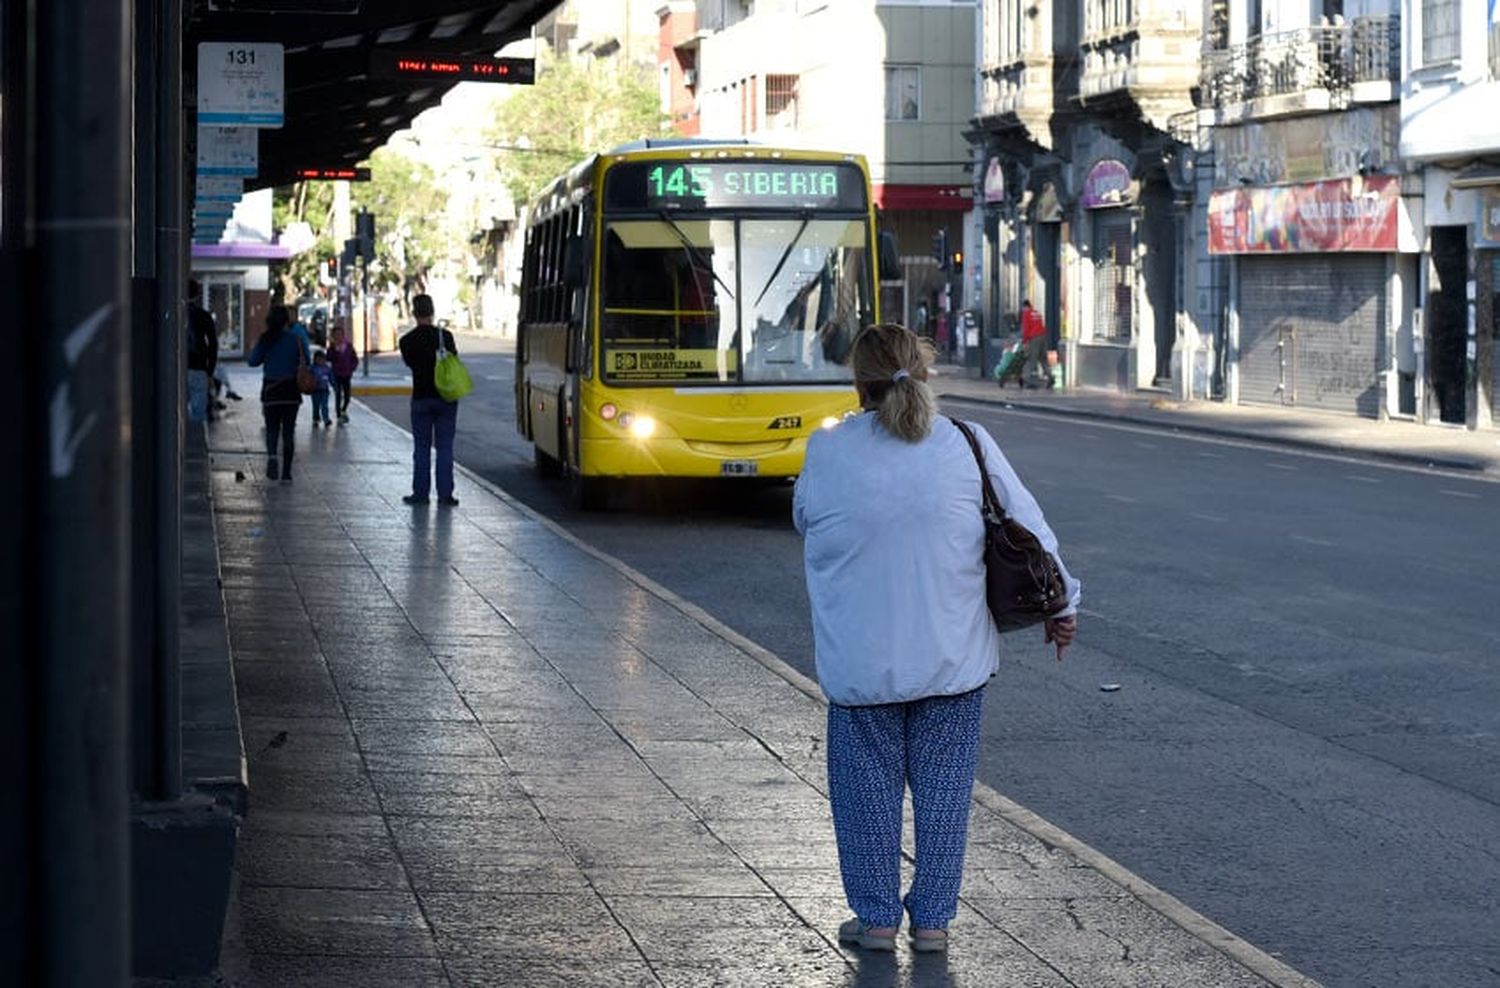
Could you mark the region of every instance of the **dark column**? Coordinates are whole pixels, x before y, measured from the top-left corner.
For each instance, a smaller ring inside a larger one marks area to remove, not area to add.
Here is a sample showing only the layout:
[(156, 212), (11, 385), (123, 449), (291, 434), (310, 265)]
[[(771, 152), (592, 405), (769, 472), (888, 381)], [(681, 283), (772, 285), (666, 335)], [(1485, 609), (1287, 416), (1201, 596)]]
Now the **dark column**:
[(8, 478), (0, 488), (6, 520), (0, 596), (5, 601), (3, 689), (19, 716), (4, 718), (7, 798), (7, 846), (0, 850), (16, 878), (4, 897), (22, 905), (21, 924), (5, 923), (1, 934), (23, 985), (123, 985), (128, 972), (126, 652), (128, 417), (128, 292), (129, 5), (121, 0), (49, 0), (4, 4), (3, 229), (5, 298), (13, 330), (0, 373), (8, 423), (0, 447)]
[(164, 801), (176, 798), (182, 790), (180, 684), (178, 654), (181, 554), (180, 540), (181, 426), (185, 372), (183, 314), (184, 288), (179, 260), (182, 201), (180, 7), (172, 0), (138, 4), (135, 28), (135, 114), (132, 290), (134, 312), (132, 374), (134, 401), (131, 427), (138, 438), (131, 464), (132, 513), (132, 762), (134, 791), (143, 800)]

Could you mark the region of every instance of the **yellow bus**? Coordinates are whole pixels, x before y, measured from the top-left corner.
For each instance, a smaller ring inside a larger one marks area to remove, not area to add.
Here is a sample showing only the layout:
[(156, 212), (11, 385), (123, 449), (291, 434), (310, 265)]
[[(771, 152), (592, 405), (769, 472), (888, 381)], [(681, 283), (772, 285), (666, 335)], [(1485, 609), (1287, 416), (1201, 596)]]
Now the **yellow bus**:
[(856, 332), (878, 319), (879, 275), (900, 276), (893, 240), (878, 235), (866, 163), (857, 155), (784, 149), (753, 144), (679, 139), (636, 142), (589, 158), (550, 184), (529, 208), (523, 262), (516, 367), (517, 428), (533, 445), (537, 470), (546, 476), (566, 475), (578, 507), (601, 508), (612, 480), (630, 477), (791, 478), (799, 473), (809, 433), (835, 424), (857, 406), (846, 359)]

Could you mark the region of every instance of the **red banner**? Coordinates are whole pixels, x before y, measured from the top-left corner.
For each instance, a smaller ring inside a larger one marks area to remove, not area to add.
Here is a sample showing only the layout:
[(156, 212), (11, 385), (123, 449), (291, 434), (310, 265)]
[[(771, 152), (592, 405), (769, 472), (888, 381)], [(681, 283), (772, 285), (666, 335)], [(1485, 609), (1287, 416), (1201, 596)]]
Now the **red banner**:
[(1361, 251), (1392, 252), (1397, 250), (1399, 190), (1399, 177), (1380, 175), (1295, 185), (1224, 189), (1211, 193), (1208, 217), (1209, 246), (1210, 254), (1234, 254)]

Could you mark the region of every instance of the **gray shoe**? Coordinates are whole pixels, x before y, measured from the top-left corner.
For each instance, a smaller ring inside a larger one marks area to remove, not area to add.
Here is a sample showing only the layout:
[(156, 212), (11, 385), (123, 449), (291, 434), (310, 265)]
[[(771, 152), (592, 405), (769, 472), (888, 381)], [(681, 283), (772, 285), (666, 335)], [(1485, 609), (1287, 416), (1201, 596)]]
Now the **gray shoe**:
[(910, 932), (910, 947), (915, 952), (946, 952), (948, 945), (948, 935), (946, 930), (938, 929), (926, 929), (912, 928)]
[(838, 940), (842, 943), (851, 943), (868, 950), (885, 951), (895, 951), (896, 928), (876, 928), (864, 923), (856, 917), (848, 920), (841, 924), (838, 931)]

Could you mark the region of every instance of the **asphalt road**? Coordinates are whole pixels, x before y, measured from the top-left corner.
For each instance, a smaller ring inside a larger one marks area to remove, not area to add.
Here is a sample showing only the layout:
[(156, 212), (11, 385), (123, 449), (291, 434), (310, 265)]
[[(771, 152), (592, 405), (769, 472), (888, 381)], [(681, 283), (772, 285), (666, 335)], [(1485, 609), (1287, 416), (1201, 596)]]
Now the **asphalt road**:
[[(1079, 643), (1059, 665), (1037, 634), (1008, 639), (1006, 661), (988, 696), (980, 778), (1330, 988), (1477, 988), (1500, 985), (1500, 644), (1496, 629), (1496, 562), (1500, 560), (1500, 485), (1284, 450), (956, 403), (950, 409), (990, 428), (1041, 502), (1086, 593)], [(568, 510), (560, 483), (539, 481), (513, 424), (511, 360), (496, 345), (465, 337), (460, 344), (479, 388), (460, 411), (458, 460), (584, 538), (692, 601), (810, 675), (814, 672), (799, 539), (790, 524), (790, 489), (719, 485), (639, 485), (604, 515)], [(365, 402), (405, 426), (406, 399), (376, 397)]]

